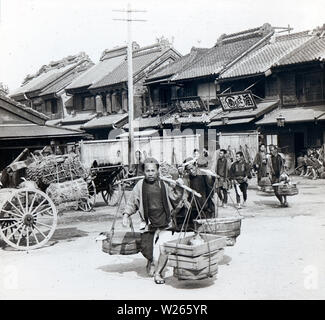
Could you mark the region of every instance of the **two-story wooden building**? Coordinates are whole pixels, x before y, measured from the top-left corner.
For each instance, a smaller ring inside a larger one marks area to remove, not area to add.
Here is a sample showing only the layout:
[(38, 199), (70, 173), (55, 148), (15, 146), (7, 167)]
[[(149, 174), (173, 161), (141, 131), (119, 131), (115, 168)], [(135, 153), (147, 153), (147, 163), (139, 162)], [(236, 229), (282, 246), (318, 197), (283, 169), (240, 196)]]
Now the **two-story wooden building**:
[(151, 107), (149, 111), (167, 115), (160, 122), (164, 128), (178, 127), (196, 129), (205, 129), (213, 117), (218, 113), (216, 109), (220, 107), (217, 97), (217, 92), (221, 90), (217, 86), (217, 80), (222, 72), (238, 61), (244, 56), (256, 50), (267, 42), (274, 33), (274, 29), (268, 24), (264, 24), (263, 26), (227, 35), (222, 35), (218, 40), (215, 46), (209, 49), (203, 49), (192, 48), (191, 52), (177, 61), (162, 69), (150, 74), (145, 83), (149, 88)]
[(273, 92), (279, 97), (280, 101), (279, 108), (270, 113), (266, 114), (262, 120), (256, 122), (260, 130), (263, 134), (273, 138), (273, 142), (279, 145), (284, 152), (288, 153), (292, 164), (290, 168), (294, 167), (295, 159), (301, 151), (305, 151), (309, 147), (321, 147), (325, 142), (325, 72), (324, 68), (325, 62), (325, 26), (311, 32), (308, 41), (304, 42), (301, 46), (275, 63), (271, 70), (272, 74)]
[[(128, 121), (128, 117), (127, 62), (126, 47), (120, 47), (110, 50), (105, 50), (99, 62), (80, 77), (74, 81), (66, 88), (66, 92), (73, 96), (73, 105), (69, 113), (74, 113), (77, 118), (83, 114), (89, 113), (96, 116), (82, 125), (82, 128), (91, 133), (98, 139), (107, 139), (108, 135), (112, 128), (121, 127)], [(133, 42), (133, 70), (134, 92), (134, 117), (140, 116), (148, 104), (148, 94), (146, 88), (143, 83), (149, 72), (172, 62), (181, 56), (170, 44), (167, 40), (162, 39), (153, 45), (140, 48), (137, 43)], [(68, 118), (72, 120), (73, 116)]]
[(42, 66), (36, 74), (27, 76), (24, 81), (23, 84), (10, 95), (13, 99), (30, 107), (48, 116), (51, 124), (59, 122), (55, 120), (64, 118), (67, 114), (66, 108), (71, 102), (71, 101), (64, 91), (65, 87), (86, 70), (94, 64), (84, 52), (76, 55), (67, 57), (57, 61), (54, 61), (47, 65)]

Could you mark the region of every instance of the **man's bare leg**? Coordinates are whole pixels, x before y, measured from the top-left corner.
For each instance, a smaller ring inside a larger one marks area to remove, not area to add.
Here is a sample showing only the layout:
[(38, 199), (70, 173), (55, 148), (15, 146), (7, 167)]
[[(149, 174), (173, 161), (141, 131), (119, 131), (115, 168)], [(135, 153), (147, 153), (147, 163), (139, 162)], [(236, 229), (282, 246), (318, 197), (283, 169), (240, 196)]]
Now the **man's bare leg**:
[(160, 284), (164, 284), (165, 282), (164, 278), (162, 277), (162, 273), (167, 263), (168, 259), (168, 255), (161, 251), (164, 251), (162, 250), (161, 250), (156, 268), (154, 277), (155, 283)]

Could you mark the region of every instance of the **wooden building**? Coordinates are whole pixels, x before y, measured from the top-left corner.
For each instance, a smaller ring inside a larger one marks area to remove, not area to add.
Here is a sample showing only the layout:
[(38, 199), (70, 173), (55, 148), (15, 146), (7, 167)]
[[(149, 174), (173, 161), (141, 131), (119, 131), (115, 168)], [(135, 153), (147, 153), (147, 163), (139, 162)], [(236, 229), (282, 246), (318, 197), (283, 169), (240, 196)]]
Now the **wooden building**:
[(271, 69), (274, 92), (280, 99), (279, 108), (270, 113), (265, 115), (257, 124), (264, 135), (272, 137), (268, 141), (275, 143), (287, 154), (291, 169), (295, 167), (295, 160), (300, 152), (305, 151), (309, 147), (321, 147), (325, 142), (325, 72), (324, 68), (325, 62), (325, 25), (309, 33), (309, 39), (298, 48), (278, 61)]
[(226, 35), (222, 35), (218, 40), (215, 46), (209, 49), (201, 48), (192, 48), (190, 53), (164, 68), (155, 72), (151, 73), (145, 82), (149, 89), (151, 101), (151, 107), (148, 112), (152, 114), (156, 113), (161, 114), (165, 114), (165, 119), (161, 122), (164, 128), (179, 126), (183, 129), (190, 127), (193, 129), (205, 129), (206, 126), (217, 113), (216, 109), (220, 107), (217, 97), (218, 88), (216, 84), (216, 81), (222, 72), (244, 56), (260, 47), (273, 35), (274, 31), (270, 24), (265, 24), (261, 27)]
[[(71, 108), (77, 115), (90, 112), (96, 116), (82, 126), (87, 132), (91, 133), (98, 139), (107, 139), (108, 135), (112, 128), (121, 127), (127, 122), (128, 116), (127, 65), (126, 47), (121, 47), (110, 50), (105, 50), (102, 55), (99, 62), (85, 73), (70, 84), (66, 89), (67, 93), (73, 95), (73, 104)], [(134, 96), (134, 117), (141, 115), (148, 104), (149, 97), (146, 88), (143, 83), (149, 72), (169, 63), (180, 57), (179, 53), (173, 49), (167, 40), (162, 39), (153, 45), (141, 48), (137, 43), (133, 42), (133, 64)]]
[(67, 114), (67, 108), (71, 102), (70, 97), (66, 95), (64, 88), (68, 85), (76, 78), (94, 64), (84, 52), (76, 55), (67, 57), (60, 60), (51, 62), (47, 65), (42, 66), (36, 74), (27, 76), (24, 81), (23, 84), (10, 95), (13, 99), (23, 104), (48, 116), (51, 125), (59, 122), (54, 120), (63, 119)]

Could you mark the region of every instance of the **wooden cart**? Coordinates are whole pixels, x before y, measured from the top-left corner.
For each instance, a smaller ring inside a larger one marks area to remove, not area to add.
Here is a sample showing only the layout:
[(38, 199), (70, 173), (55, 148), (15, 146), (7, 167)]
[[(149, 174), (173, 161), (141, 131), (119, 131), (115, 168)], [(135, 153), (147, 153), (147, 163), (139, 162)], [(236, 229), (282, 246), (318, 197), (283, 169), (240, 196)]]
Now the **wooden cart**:
[(29, 250), (39, 248), (45, 245), (52, 236), (56, 228), (57, 222), (57, 211), (55, 206), (51, 199), (43, 192), (37, 189), (29, 188), (17, 189), (11, 188), (0, 189), (0, 238), (11, 247), (20, 250)]

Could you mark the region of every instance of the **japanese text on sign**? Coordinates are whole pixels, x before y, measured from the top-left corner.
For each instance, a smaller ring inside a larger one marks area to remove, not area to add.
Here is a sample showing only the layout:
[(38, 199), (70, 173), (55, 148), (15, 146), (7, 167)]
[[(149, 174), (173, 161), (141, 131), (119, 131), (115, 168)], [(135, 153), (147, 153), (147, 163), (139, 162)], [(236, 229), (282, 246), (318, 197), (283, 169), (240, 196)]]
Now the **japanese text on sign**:
[(226, 94), (222, 94), (217, 96), (219, 97), (223, 110), (226, 111), (235, 110), (252, 109), (256, 108), (256, 104), (253, 97), (251, 92), (249, 91), (245, 91), (243, 92), (237, 92)]

